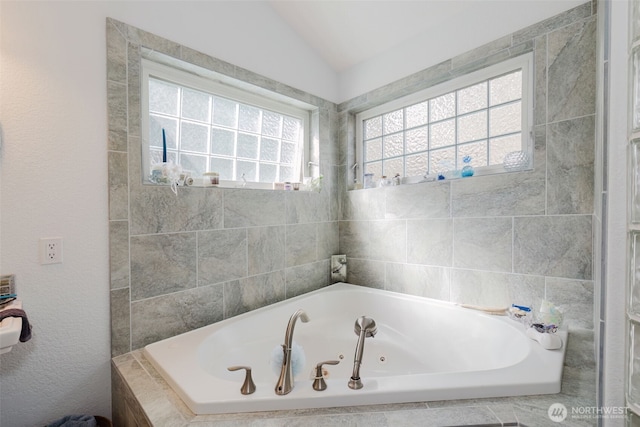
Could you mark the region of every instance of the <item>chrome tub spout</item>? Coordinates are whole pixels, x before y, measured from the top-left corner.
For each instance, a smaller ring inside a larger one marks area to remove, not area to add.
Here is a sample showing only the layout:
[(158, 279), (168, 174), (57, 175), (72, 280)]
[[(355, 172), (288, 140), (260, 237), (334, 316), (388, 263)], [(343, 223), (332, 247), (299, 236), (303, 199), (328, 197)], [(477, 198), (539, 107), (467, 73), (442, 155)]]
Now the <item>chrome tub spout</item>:
[(294, 327), (298, 319), (305, 323), (309, 321), (307, 314), (301, 309), (299, 309), (290, 317), (285, 334), (285, 343), (282, 345), (284, 354), (280, 375), (277, 383), (275, 387), (275, 393), (278, 395), (286, 395), (293, 389), (294, 383), (292, 364), (292, 347)]
[(364, 316), (362, 316), (356, 320), (354, 328), (355, 333), (359, 336), (355, 352), (353, 372), (348, 384), (349, 388), (356, 390), (363, 387), (359, 372), (362, 360), (364, 348), (364, 342), (366, 337), (374, 337), (377, 332), (377, 327), (374, 320)]

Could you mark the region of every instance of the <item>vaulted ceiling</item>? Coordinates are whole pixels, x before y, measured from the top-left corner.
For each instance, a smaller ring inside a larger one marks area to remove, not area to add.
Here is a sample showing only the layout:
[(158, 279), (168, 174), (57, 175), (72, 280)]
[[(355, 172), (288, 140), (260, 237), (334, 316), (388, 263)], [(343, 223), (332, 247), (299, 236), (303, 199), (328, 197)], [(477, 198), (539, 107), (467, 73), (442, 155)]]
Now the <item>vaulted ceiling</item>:
[(377, 56), (417, 37), (431, 37), (437, 39), (443, 28), (458, 28), (461, 33), (465, 31), (464, 23), (470, 20), (484, 20), (487, 26), (499, 24), (508, 26), (510, 19), (517, 27), (510, 31), (535, 23), (585, 2), (585, 0), (375, 0), (268, 0), (270, 4), (279, 16), (325, 60), (338, 73)]

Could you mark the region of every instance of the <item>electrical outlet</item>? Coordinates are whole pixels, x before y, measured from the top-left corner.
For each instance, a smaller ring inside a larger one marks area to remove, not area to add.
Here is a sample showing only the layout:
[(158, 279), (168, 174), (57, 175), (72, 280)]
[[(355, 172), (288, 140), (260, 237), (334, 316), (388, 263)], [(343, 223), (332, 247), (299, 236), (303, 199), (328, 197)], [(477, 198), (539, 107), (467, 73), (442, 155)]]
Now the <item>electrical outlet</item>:
[(62, 263), (63, 257), (63, 251), (62, 238), (40, 238), (40, 261), (42, 265), (51, 264)]

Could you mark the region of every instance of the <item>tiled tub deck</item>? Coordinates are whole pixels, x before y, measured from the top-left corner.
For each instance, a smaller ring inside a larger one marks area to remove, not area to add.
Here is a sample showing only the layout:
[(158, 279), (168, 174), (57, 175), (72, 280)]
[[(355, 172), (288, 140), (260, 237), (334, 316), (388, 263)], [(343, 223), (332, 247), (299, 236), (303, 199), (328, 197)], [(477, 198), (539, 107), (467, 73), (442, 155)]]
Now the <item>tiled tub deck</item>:
[(561, 403), (568, 408), (569, 416), (561, 425), (566, 426), (595, 426), (598, 420), (590, 416), (580, 418), (571, 415), (572, 408), (589, 408), (595, 406), (595, 369), (591, 331), (576, 331), (571, 333), (564, 369), (562, 391), (558, 394), (522, 397), (412, 403), (335, 408), (312, 409), (236, 414), (206, 415), (196, 415), (191, 412), (144, 356), (140, 349), (112, 359), (113, 424), (119, 426), (160, 427), (195, 426), (199, 427), (214, 426), (240, 427), (249, 425), (258, 427), (283, 426), (361, 426), (376, 427), (481, 425), (486, 426), (559, 426), (546, 415), (552, 403)]

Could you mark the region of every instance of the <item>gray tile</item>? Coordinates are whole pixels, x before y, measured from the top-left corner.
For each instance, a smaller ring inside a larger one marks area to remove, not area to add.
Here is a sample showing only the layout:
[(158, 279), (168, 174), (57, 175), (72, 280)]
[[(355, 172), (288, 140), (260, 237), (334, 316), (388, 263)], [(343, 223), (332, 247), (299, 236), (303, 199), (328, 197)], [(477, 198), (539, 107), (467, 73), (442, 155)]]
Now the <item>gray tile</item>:
[[(312, 114), (312, 129), (317, 133), (316, 138), (318, 140), (317, 149), (309, 160), (320, 163), (320, 173), (327, 179), (327, 170), (338, 164), (338, 150), (335, 143), (337, 139), (337, 113), (328, 109), (323, 108), (316, 111)], [(322, 150), (318, 149), (323, 146)]]
[[(450, 298), (450, 283), (451, 269), (447, 268), (412, 264), (387, 264), (387, 282), (385, 286), (386, 290), (424, 297), (448, 301)], [(393, 270), (395, 274), (389, 276), (390, 265), (394, 265)]]
[(176, 196), (168, 186), (145, 185), (131, 188), (131, 235), (144, 234), (201, 230), (222, 228), (222, 194), (219, 189), (209, 188), (180, 187)]
[(631, 2), (629, 11), (630, 27), (630, 36), (632, 41), (637, 41), (640, 35), (640, 4), (635, 2)]
[(111, 353), (112, 357), (130, 352), (131, 351), (130, 314), (130, 299), (129, 288), (123, 288), (110, 291), (111, 334)]
[(329, 258), (332, 255), (339, 254), (339, 224), (336, 220), (331, 222), (322, 222), (317, 224), (317, 256), (318, 260)]
[(250, 425), (257, 427), (306, 427), (311, 425), (315, 427), (324, 427), (347, 426), (357, 427), (358, 426), (381, 427), (389, 427), (383, 413), (360, 413), (356, 414), (344, 413), (342, 414), (318, 415), (294, 417), (278, 417), (270, 419), (261, 420)]
[(545, 198), (545, 176), (535, 171), (522, 172), (483, 176), (453, 181), (452, 186), (452, 211), (454, 217), (485, 216), (538, 215), (544, 214)]
[[(144, 411), (141, 407), (142, 403), (153, 402), (152, 399), (154, 398), (168, 406), (167, 410), (172, 411), (171, 405), (167, 405), (169, 403), (162, 394), (162, 391), (152, 386), (152, 380), (138, 361), (131, 353), (118, 358), (117, 363), (112, 362), (112, 385), (115, 390), (112, 392), (114, 401), (113, 406), (113, 421), (115, 425), (123, 425), (127, 426), (134, 425), (137, 427), (149, 427), (150, 425), (145, 416)], [(154, 419), (157, 411), (159, 416), (162, 412), (154, 408)], [(142, 396), (139, 395), (147, 392)]]
[(518, 31), (513, 34), (513, 43), (517, 44), (523, 41), (532, 39), (549, 32), (567, 25), (578, 20), (591, 16), (591, 4), (585, 3), (576, 7)]
[[(451, 79), (452, 59), (447, 59), (426, 69), (414, 73), (402, 80), (407, 88), (412, 91), (416, 91), (427, 88)], [(396, 99), (392, 97), (391, 99)]]
[(546, 124), (547, 114), (547, 64), (546, 60), (547, 44), (547, 37), (546, 34), (535, 38), (534, 63), (535, 72), (534, 77), (534, 91), (534, 125)]
[(391, 219), (439, 218), (446, 218), (450, 216), (450, 194), (451, 188), (448, 182), (432, 182), (416, 184), (395, 186), (383, 188), (385, 191), (385, 219)]
[(395, 292), (402, 292), (402, 288), (405, 284), (404, 275), (405, 263), (396, 263), (386, 262), (385, 265), (385, 274), (384, 287), (383, 289)]
[(447, 218), (443, 219), (429, 219), (407, 220), (407, 263), (422, 264), (436, 266), (445, 266), (449, 267), (453, 265), (453, 220)]
[(338, 104), (337, 108), (338, 112), (350, 111), (360, 106), (365, 103), (366, 103), (367, 99), (367, 95), (366, 93), (356, 97)]
[[(596, 64), (596, 20), (594, 16), (593, 18), (560, 28), (548, 35), (548, 121), (552, 122), (594, 114), (595, 110)], [(580, 63), (580, 67), (575, 66)]]
[(452, 274), (451, 291), (451, 301), (461, 303), (489, 307), (508, 307), (511, 303), (508, 287), (508, 279), (506, 273), (499, 273), (468, 270), (460, 270), (454, 269)]
[(534, 312), (539, 311), (542, 300), (545, 298), (545, 278), (540, 276), (525, 276), (514, 274), (504, 276), (507, 284), (511, 302), (520, 305), (530, 306)]
[(140, 88), (141, 76), (141, 62), (140, 45), (130, 42), (127, 46), (127, 67), (128, 87), (127, 96), (128, 137), (129, 139), (133, 136), (141, 137), (141, 92)]
[(321, 209), (318, 213), (318, 219), (323, 221), (336, 221), (341, 215), (341, 203), (342, 193), (347, 190), (343, 187), (343, 180), (345, 176), (342, 172), (345, 166), (341, 165), (335, 165), (333, 166), (326, 166), (328, 176), (327, 174), (323, 188), (320, 193), (320, 197)]
[[(489, 55), (467, 63), (451, 70), (452, 78), (466, 75), (475, 71), (503, 62), (512, 57), (513, 57), (509, 49), (503, 49), (505, 50), (500, 50)], [(520, 47), (529, 52), (533, 49), (533, 44), (529, 44), (525, 46)]]
[(574, 216), (517, 217), (514, 221), (514, 271), (520, 273), (588, 280), (592, 279), (592, 234), (591, 215), (576, 215)]
[(407, 230), (406, 221), (402, 220), (383, 220), (381, 221), (371, 221), (370, 226), (370, 258), (380, 260), (395, 262), (407, 262), (406, 250), (407, 244)]
[[(565, 361), (565, 368), (574, 368), (580, 371), (592, 371), (596, 369), (596, 364), (594, 346), (594, 331), (585, 329), (572, 328), (569, 332), (567, 346), (567, 351)], [(576, 374), (576, 371), (570, 371), (563, 376), (566, 378), (568, 373)], [(565, 383), (563, 385), (563, 392), (567, 392)], [(572, 394), (579, 395), (577, 392)]]
[(137, 236), (131, 236), (131, 297), (132, 301), (195, 287), (197, 275), (196, 254), (196, 233), (181, 233), (177, 234)]
[[(338, 147), (337, 162), (336, 164), (350, 167), (355, 163), (354, 159), (355, 153), (353, 152), (354, 146), (353, 141), (355, 140), (353, 131), (354, 127), (355, 119), (354, 115), (343, 112), (337, 113), (338, 127), (337, 143)], [(355, 174), (350, 170), (349, 173), (344, 175), (348, 180), (349, 184), (353, 183), (354, 176), (358, 175), (357, 170)]]
[(280, 225), (285, 223), (285, 207), (284, 192), (280, 191), (241, 189), (224, 190), (224, 227), (228, 228), (258, 226), (275, 225)]
[(132, 200), (146, 188), (151, 187), (160, 187), (154, 184), (150, 185), (144, 184), (143, 172), (141, 167), (142, 163), (142, 145), (141, 138), (137, 136), (132, 136), (130, 134), (128, 138), (129, 142), (128, 158), (129, 178), (128, 183), (130, 199)]
[(535, 47), (535, 41), (531, 40), (528, 40), (521, 43), (512, 45), (509, 49), (509, 54), (510, 58), (513, 58), (534, 51)]
[(285, 255), (286, 263), (286, 267), (290, 267), (307, 263), (313, 262), (317, 260), (317, 227), (315, 223), (307, 224), (286, 225), (286, 251)]
[(330, 208), (327, 208), (326, 199), (316, 192), (304, 191), (295, 191), (291, 192), (285, 192), (286, 208), (286, 224), (307, 223), (321, 221), (326, 221), (330, 219)]
[(472, 50), (452, 58), (451, 63), (452, 70), (454, 69), (483, 59), (498, 52), (505, 50), (511, 47), (512, 37), (508, 35), (495, 40), (473, 49)]
[(116, 425), (128, 425), (125, 423), (129, 422), (129, 425), (135, 425), (134, 422), (127, 419), (127, 410), (125, 402), (125, 395), (129, 394), (127, 397), (135, 401), (135, 397), (130, 395), (130, 392), (128, 393), (127, 387), (125, 381), (117, 370), (117, 367), (113, 366), (111, 370), (111, 382), (112, 404), (111, 416), (112, 422)]
[(227, 76), (234, 76), (236, 67), (234, 65), (229, 63), (202, 53), (185, 46), (181, 46), (181, 59), (186, 62)]
[(110, 276), (110, 285), (111, 289), (129, 287), (130, 270), (129, 263), (129, 226), (127, 221), (109, 221), (109, 254)]
[(285, 275), (284, 270), (280, 270), (269, 273), (240, 279), (230, 282), (224, 284), (224, 317), (227, 318), (253, 310), (285, 299)]
[(594, 307), (594, 285), (592, 281), (578, 281), (547, 277), (546, 280), (546, 299), (557, 307), (563, 313), (563, 326), (567, 326), (570, 329), (593, 329)]
[(451, 301), (468, 304), (492, 307), (507, 307), (514, 303), (532, 306), (536, 309), (540, 301), (544, 296), (544, 278), (539, 276), (528, 276), (505, 273), (454, 269), (452, 277), (451, 290)]
[(127, 33), (127, 39), (132, 43), (149, 48), (150, 49), (176, 58), (180, 56), (181, 46), (177, 43), (163, 38), (153, 34), (129, 25), (126, 25)]
[(285, 270), (286, 284), (286, 298), (290, 298), (327, 286), (330, 279), (330, 260), (321, 260), (316, 262), (290, 267)]
[(512, 272), (512, 255), (513, 227), (511, 218), (497, 217), (495, 218), (455, 218), (454, 223), (453, 243), (454, 251), (454, 267), (461, 268), (469, 268), (482, 270)]
[(357, 220), (380, 219), (385, 218), (384, 197), (385, 188), (376, 188), (372, 189), (368, 189), (351, 191), (347, 191), (342, 206), (342, 220)]
[(107, 58), (107, 80), (110, 81), (122, 83), (126, 83), (127, 74), (126, 69), (126, 59), (127, 41), (120, 29), (122, 24), (107, 17), (106, 26)]
[(123, 83), (107, 81), (107, 104), (108, 126), (108, 148), (112, 150), (123, 151), (127, 151), (127, 131), (128, 127), (127, 118), (128, 111), (127, 90), (127, 86)]
[(129, 199), (128, 176), (128, 158), (126, 153), (120, 152), (108, 151), (108, 157), (109, 201), (109, 220), (129, 220)]
[(540, 125), (533, 128), (534, 146), (535, 147), (534, 154), (533, 175), (546, 179), (547, 161), (547, 125)]
[(348, 263), (347, 282), (353, 284), (376, 288), (384, 289), (385, 283), (385, 266), (384, 262), (369, 260), (354, 258), (350, 258), (348, 254)]
[(216, 285), (201, 287), (189, 290), (133, 302), (131, 306), (132, 348), (137, 349), (151, 343), (189, 331), (219, 321), (223, 319), (223, 285)]
[(595, 116), (588, 116), (575, 119), (549, 124), (547, 142), (547, 204), (548, 214), (587, 214), (593, 212), (594, 206), (594, 164), (595, 134)]
[(520, 425), (514, 412), (512, 404), (504, 403), (502, 404), (489, 404), (487, 405), (493, 414), (499, 419), (503, 426), (518, 426)]
[(285, 257), (285, 226), (271, 226), (269, 227), (255, 227), (247, 229), (248, 249), (248, 274), (253, 275), (265, 273), (277, 270), (283, 269), (285, 265), (284, 261)]
[(285, 85), (251, 71), (238, 66), (235, 66), (234, 78), (247, 83), (276, 92), (284, 91), (288, 92), (287, 96), (296, 99), (300, 98), (299, 91), (292, 90)]
[(248, 269), (247, 252), (247, 229), (226, 229), (222, 230), (203, 231), (198, 233), (198, 278), (199, 284), (211, 284), (223, 282), (247, 276)]
[(370, 225), (371, 221), (339, 221), (339, 252), (345, 254), (350, 257), (361, 258), (368, 258), (370, 253)]
[(411, 410), (391, 412), (384, 412), (390, 426), (403, 426), (408, 427), (412, 426), (421, 427), (425, 426), (428, 419), (428, 426), (438, 427), (455, 426), (471, 426), (475, 425), (490, 426), (500, 426), (501, 424), (497, 417), (491, 411), (487, 406), (480, 406), (476, 407), (439, 408), (433, 409)]

